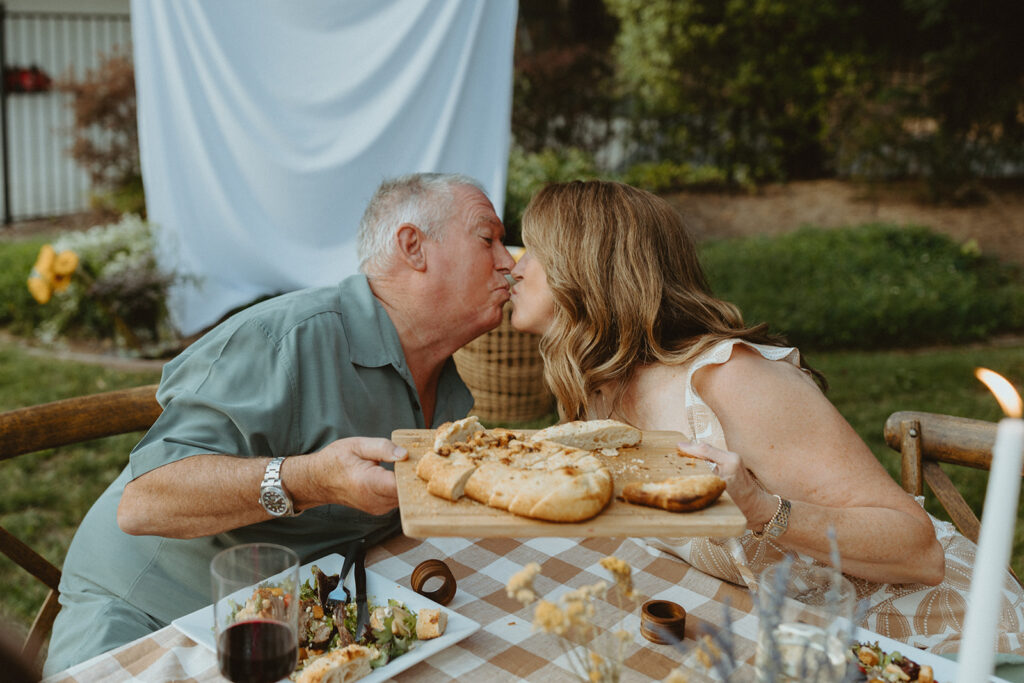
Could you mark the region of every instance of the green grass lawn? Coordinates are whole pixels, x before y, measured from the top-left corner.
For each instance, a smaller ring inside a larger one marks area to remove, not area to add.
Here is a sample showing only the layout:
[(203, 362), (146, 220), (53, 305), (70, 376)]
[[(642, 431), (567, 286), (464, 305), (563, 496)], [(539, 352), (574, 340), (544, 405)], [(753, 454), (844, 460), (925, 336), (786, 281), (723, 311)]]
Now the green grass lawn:
[[(973, 369), (982, 364), (1010, 378), (1019, 387), (1024, 381), (1024, 345), (991, 345), (957, 349), (936, 349), (908, 352), (841, 352), (808, 354), (809, 361), (827, 375), (831, 385), (829, 396), (892, 474), (898, 472), (898, 460), (883, 442), (882, 429), (886, 416), (897, 410), (921, 410), (991, 420), (1000, 418), (1000, 410), (986, 388), (973, 377)], [(84, 445), (28, 456), (0, 464), (0, 524), (27, 542), (59, 565), (77, 524), (92, 502), (125, 464), (128, 453), (138, 437), (126, 435)], [(0, 343), (0, 411), (77, 395), (151, 383), (158, 379), (158, 372), (128, 372), (32, 356), (12, 346)], [(0, 620), (17, 631), (25, 631), (46, 591), (7, 558), (0, 558)], [(962, 468), (949, 468), (953, 478), (977, 512), (981, 509), (987, 474)], [(1013, 568), (1024, 577), (1024, 525), (1017, 524), (1013, 557)], [(932, 501), (928, 502), (929, 510), (942, 517)]]

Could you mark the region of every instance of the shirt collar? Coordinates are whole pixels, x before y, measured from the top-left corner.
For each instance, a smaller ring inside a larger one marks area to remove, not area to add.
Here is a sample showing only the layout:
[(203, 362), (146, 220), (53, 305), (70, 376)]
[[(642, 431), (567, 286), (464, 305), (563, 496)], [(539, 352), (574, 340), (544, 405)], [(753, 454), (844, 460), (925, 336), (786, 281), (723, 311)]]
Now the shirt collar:
[[(366, 367), (377, 367), (392, 366), (415, 391), (414, 381), (408, 368), (397, 330), (380, 301), (375, 297), (364, 274), (357, 274), (347, 278), (339, 284), (339, 298), (350, 302), (351, 306), (341, 308), (345, 331), (349, 344), (349, 357), (352, 363)], [(453, 359), (449, 358), (443, 368), (438, 387), (438, 409), (448, 405), (458, 417), (464, 416), (474, 404), (472, 395), (459, 376)]]
[(375, 297), (364, 274), (356, 274), (345, 279), (339, 285), (339, 299), (349, 305), (340, 307), (346, 335), (349, 341), (350, 359), (353, 363), (367, 367), (380, 367), (393, 364), (400, 372), (406, 368), (404, 355), (398, 335), (397, 330), (380, 301)]

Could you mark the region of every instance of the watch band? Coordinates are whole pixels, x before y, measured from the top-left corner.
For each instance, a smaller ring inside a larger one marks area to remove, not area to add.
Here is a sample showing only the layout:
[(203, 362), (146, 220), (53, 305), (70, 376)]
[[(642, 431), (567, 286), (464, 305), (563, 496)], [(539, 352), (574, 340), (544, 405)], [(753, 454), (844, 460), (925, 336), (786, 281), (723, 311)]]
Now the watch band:
[(277, 486), (281, 485), (280, 471), (285, 458), (280, 456), (271, 459), (267, 465), (261, 487), (270, 485)]
[(766, 522), (763, 528), (759, 531), (752, 531), (752, 535), (756, 538), (762, 538), (766, 536), (774, 539), (778, 538), (787, 530), (791, 508), (791, 502), (774, 493), (773, 495), (778, 501), (778, 506), (772, 518)]

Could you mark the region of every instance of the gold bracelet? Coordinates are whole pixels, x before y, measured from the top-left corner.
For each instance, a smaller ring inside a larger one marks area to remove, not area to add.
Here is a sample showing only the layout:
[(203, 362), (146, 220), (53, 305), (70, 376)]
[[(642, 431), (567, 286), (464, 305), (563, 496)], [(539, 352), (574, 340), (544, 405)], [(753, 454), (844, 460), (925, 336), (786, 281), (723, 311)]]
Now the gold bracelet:
[(751, 532), (754, 537), (760, 539), (767, 535), (771, 538), (776, 539), (782, 535), (787, 530), (791, 506), (791, 502), (776, 494), (771, 494), (778, 499), (778, 505), (774, 515), (765, 524), (760, 531), (753, 531)]

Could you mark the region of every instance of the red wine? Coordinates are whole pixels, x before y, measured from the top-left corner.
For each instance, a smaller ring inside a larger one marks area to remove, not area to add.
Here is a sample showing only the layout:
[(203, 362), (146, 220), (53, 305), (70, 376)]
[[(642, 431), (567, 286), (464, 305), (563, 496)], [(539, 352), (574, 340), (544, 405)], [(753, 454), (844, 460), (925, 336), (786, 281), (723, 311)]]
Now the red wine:
[(295, 669), (297, 658), (297, 636), (287, 625), (278, 622), (261, 620), (251, 620), (233, 624), (221, 634), (218, 646), (218, 658), (221, 673), (227, 678), (238, 683), (273, 683), (289, 675)]

